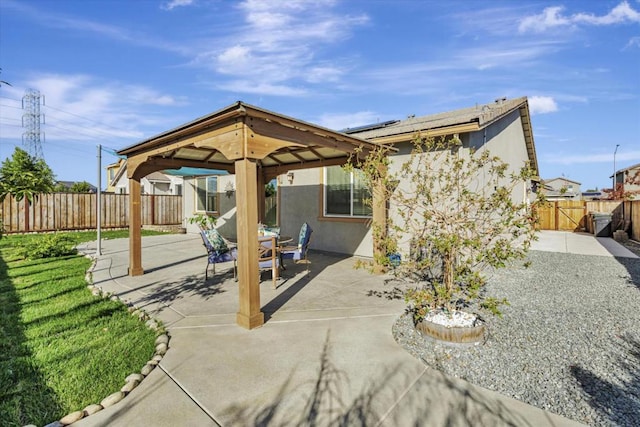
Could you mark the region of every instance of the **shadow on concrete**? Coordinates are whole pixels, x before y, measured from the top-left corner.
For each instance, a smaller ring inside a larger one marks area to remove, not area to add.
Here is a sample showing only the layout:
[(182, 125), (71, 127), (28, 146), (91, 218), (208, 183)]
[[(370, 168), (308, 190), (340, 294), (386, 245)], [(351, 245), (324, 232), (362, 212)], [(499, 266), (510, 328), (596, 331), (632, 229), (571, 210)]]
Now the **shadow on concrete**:
[(640, 417), (640, 372), (638, 368), (640, 364), (640, 339), (629, 335), (621, 336), (619, 345), (626, 357), (617, 356), (615, 363), (622, 366), (626, 375), (617, 377), (615, 383), (602, 379), (596, 374), (580, 366), (571, 366), (570, 371), (588, 397), (589, 404), (605, 419), (610, 420), (613, 425), (636, 425)]
[[(175, 261), (175, 262), (164, 264), (160, 266), (149, 268), (144, 270), (145, 274), (154, 272), (166, 269), (192, 261), (199, 259), (203, 259), (203, 265), (207, 265), (206, 262), (206, 254), (202, 254), (204, 255), (195, 256), (188, 258), (180, 259)], [(213, 273), (212, 276), (216, 276)]]
[(384, 285), (386, 289), (380, 290), (369, 290), (366, 295), (385, 299), (390, 300), (403, 300), (405, 294), (409, 287), (415, 286), (415, 282), (409, 282), (398, 277), (394, 277), (386, 278), (384, 281)]
[[(369, 381), (356, 396), (348, 401), (342, 396), (349, 396), (350, 382), (346, 373), (338, 368), (331, 357), (330, 333), (328, 331), (320, 357), (317, 377), (311, 382), (302, 386), (292, 386), (293, 371), (280, 388), (275, 399), (264, 406), (236, 405), (226, 411), (225, 424), (232, 425), (277, 426), (390, 426), (403, 425), (426, 426), (431, 425), (452, 426), (456, 425), (491, 426), (499, 425), (514, 426), (532, 426), (522, 415), (515, 413), (499, 400), (482, 394), (469, 384), (449, 378), (435, 371), (427, 370), (411, 375), (400, 365), (386, 369)], [(446, 396), (433, 390), (444, 390)], [(553, 425), (552, 419), (547, 419), (547, 425)]]
[(179, 278), (178, 280), (159, 283), (155, 282), (140, 288), (136, 288), (135, 291), (140, 291), (145, 288), (155, 287), (148, 292), (141, 297), (136, 299), (136, 305), (145, 306), (154, 303), (158, 303), (168, 305), (178, 300), (195, 296), (200, 297), (207, 300), (216, 295), (226, 292), (223, 288), (224, 283), (228, 280), (232, 280), (233, 276), (233, 270), (222, 273), (218, 273), (213, 277), (206, 281), (202, 275), (191, 275)]
[[(312, 284), (313, 280), (319, 277), (321, 273), (331, 266), (349, 258), (350, 256), (332, 253), (316, 251), (309, 251), (308, 259), (309, 265), (302, 263), (287, 262), (285, 270), (281, 271), (280, 277), (283, 281), (278, 284), (278, 289), (282, 289), (280, 293), (261, 308), (265, 316), (266, 323), (273, 315), (307, 286)], [(291, 281), (291, 286), (285, 286)]]

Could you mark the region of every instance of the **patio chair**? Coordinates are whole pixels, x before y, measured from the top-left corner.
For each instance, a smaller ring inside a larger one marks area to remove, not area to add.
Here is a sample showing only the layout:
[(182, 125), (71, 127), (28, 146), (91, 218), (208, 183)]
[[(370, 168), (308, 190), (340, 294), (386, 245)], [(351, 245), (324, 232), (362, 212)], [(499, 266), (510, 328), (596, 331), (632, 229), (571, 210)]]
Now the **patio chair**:
[(291, 259), (298, 263), (304, 261), (307, 266), (307, 275), (309, 272), (309, 268), (308, 251), (311, 235), (313, 231), (309, 224), (305, 222), (301, 227), (299, 234), (297, 246), (285, 246), (280, 249), (280, 255), (281, 259)]
[(207, 259), (208, 262), (205, 271), (205, 280), (208, 279), (209, 264), (213, 266), (213, 274), (215, 274), (215, 265), (218, 263), (228, 262), (233, 261), (233, 265), (234, 279), (236, 279), (237, 259), (237, 249), (234, 247), (229, 247), (226, 240), (214, 229), (208, 229), (200, 232), (201, 237), (208, 254)]
[(276, 282), (279, 276), (280, 259), (279, 256), (276, 241), (277, 240), (276, 236), (264, 236), (259, 238), (259, 250), (258, 254), (259, 274), (265, 270), (271, 270), (272, 274), (272, 288), (276, 290)]

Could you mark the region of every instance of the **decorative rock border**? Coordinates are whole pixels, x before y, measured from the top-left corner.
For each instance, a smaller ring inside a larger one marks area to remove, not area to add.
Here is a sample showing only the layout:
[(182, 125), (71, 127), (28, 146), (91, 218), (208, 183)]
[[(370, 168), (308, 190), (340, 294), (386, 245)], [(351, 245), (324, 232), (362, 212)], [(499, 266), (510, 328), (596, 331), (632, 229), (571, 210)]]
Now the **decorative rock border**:
[[(159, 333), (155, 340), (155, 349), (153, 357), (141, 368), (140, 372), (133, 373), (127, 376), (121, 389), (107, 396), (98, 403), (91, 404), (79, 411), (75, 411), (61, 418), (61, 419), (48, 424), (43, 427), (63, 427), (74, 423), (79, 420), (94, 414), (121, 401), (149, 375), (160, 362), (169, 349), (169, 345), (170, 337), (161, 322), (151, 317), (142, 309), (126, 301), (121, 300), (117, 295), (105, 291), (93, 284), (93, 271), (97, 263), (97, 259), (93, 257), (93, 263), (87, 271), (85, 278), (88, 284), (87, 288), (93, 295), (114, 301), (118, 301), (128, 306), (128, 312), (133, 316), (137, 317), (140, 321), (144, 322), (147, 327)], [(31, 425), (23, 427), (36, 427)]]

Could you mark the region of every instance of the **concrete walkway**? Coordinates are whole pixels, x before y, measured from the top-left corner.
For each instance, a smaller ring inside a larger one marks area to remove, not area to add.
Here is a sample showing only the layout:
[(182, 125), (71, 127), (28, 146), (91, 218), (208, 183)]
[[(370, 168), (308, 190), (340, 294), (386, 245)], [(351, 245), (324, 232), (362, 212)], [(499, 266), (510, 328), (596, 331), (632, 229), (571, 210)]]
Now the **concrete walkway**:
[[(248, 331), (235, 325), (235, 315), (238, 305), (237, 283), (233, 281), (231, 270), (218, 266), (218, 273), (204, 282), (205, 252), (198, 235), (169, 235), (143, 238), (143, 264), (146, 274), (136, 277), (127, 276), (128, 240), (103, 241), (103, 252), (92, 273), (96, 285), (140, 306), (167, 325), (171, 338), (169, 351), (156, 369), (121, 402), (75, 424), (79, 426), (186, 426), (313, 425), (426, 426), (510, 425), (523, 426), (568, 426), (580, 424), (430, 369), (412, 357), (393, 340), (391, 327), (406, 305), (401, 299), (388, 298), (396, 293), (383, 279), (353, 268), (354, 259), (329, 254), (311, 253), (311, 273), (306, 277), (303, 266), (290, 266), (275, 291), (267, 278), (262, 282), (261, 297), (267, 323), (259, 329)], [(619, 249), (617, 243), (602, 245), (601, 240), (586, 236), (543, 233), (535, 246), (536, 250), (578, 251), (610, 256)], [(95, 243), (83, 248), (87, 252), (95, 252)]]
[(635, 254), (611, 238), (603, 237), (594, 237), (593, 234), (577, 232), (540, 231), (539, 234), (539, 240), (533, 243), (531, 249), (533, 250), (569, 253), (585, 255), (608, 256), (630, 258), (638, 258)]

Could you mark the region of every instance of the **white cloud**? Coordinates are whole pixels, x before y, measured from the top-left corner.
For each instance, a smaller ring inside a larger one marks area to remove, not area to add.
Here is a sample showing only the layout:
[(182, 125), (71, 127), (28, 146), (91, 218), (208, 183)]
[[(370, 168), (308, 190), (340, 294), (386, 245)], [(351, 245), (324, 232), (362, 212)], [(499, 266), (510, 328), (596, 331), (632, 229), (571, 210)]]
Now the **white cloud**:
[(316, 122), (320, 125), (327, 128), (337, 130), (342, 130), (378, 122), (380, 117), (377, 113), (370, 111), (360, 111), (362, 112), (350, 113), (326, 113), (320, 116), (320, 117)]
[[(579, 155), (566, 155), (563, 153), (548, 154), (545, 160), (549, 163), (570, 165), (571, 164), (598, 163), (612, 163), (613, 159), (613, 152), (608, 153), (602, 153)], [(618, 152), (615, 159), (619, 162), (634, 162), (640, 160), (640, 153), (639, 149), (634, 151)]]
[(572, 27), (579, 24), (596, 25), (610, 25), (626, 23), (636, 23), (640, 22), (640, 12), (634, 10), (627, 1), (623, 1), (612, 9), (605, 15), (599, 16), (589, 13), (579, 13), (571, 15), (563, 15), (564, 6), (555, 6), (545, 8), (541, 14), (526, 17), (521, 20), (518, 28), (521, 33), (530, 32), (540, 33), (553, 28), (562, 27)]
[(239, 25), (225, 37), (214, 41), (217, 46), (200, 52), (191, 64), (208, 66), (223, 76), (229, 76), (233, 81), (215, 84), (226, 90), (238, 89), (242, 92), (261, 93), (270, 95), (297, 96), (311, 91), (304, 83), (317, 84), (329, 82), (337, 82), (346, 71), (344, 58), (321, 59), (319, 52), (327, 45), (334, 44), (351, 36), (355, 28), (369, 22), (366, 15), (345, 15), (335, 11), (335, 0), (298, 0), (283, 2), (274, 2), (247, 0), (236, 6), (242, 14), (243, 25)]
[(551, 7), (545, 8), (541, 14), (527, 17), (522, 20), (519, 26), (519, 31), (522, 32), (532, 31), (537, 32), (541, 32), (549, 28), (570, 25), (571, 21), (565, 17), (561, 16), (561, 13), (564, 8), (560, 6)]
[(628, 22), (632, 22), (640, 23), (640, 13), (636, 11), (630, 6), (628, 2), (624, 1), (615, 7), (606, 15), (600, 16), (596, 16), (592, 14), (580, 13), (573, 16), (574, 22), (582, 22), (594, 25), (609, 25)]
[(194, 2), (194, 0), (170, 0), (162, 5), (161, 8), (165, 10), (172, 10), (177, 7), (186, 6), (192, 5)]
[(640, 36), (636, 36), (638, 37), (632, 37), (627, 44), (624, 49), (624, 50), (632, 48), (640, 48)]
[[(168, 120), (173, 121), (174, 117), (166, 117), (171, 113), (167, 107), (184, 105), (185, 101), (148, 87), (137, 85), (124, 85), (116, 81), (104, 81), (88, 75), (75, 75), (48, 74), (35, 76), (22, 82), (11, 82), (15, 85), (5, 92), (3, 87), (3, 94), (14, 100), (15, 108), (3, 108), (0, 124), (0, 132), (4, 138), (19, 140), (24, 130), (20, 125), (23, 112), (20, 101), (27, 87), (40, 91), (45, 101), (40, 110), (46, 118), (41, 128), (45, 132), (46, 140), (85, 144), (89, 142), (102, 142), (111, 146), (125, 145), (166, 127)], [(159, 110), (153, 107), (164, 107)]]
[(270, 83), (268, 82), (258, 82), (251, 80), (233, 80), (228, 82), (216, 85), (217, 89), (233, 92), (266, 95), (280, 96), (297, 97), (307, 95), (308, 91), (303, 88), (298, 88), (286, 85)]
[(516, 65), (521, 65), (535, 60), (559, 49), (558, 42), (550, 40), (546, 41), (541, 41), (537, 40), (532, 42), (519, 42), (518, 44), (504, 43), (499, 45), (483, 46), (476, 48), (466, 49), (457, 54), (459, 60), (458, 64), (463, 64), (480, 70), (484, 70), (499, 67), (508, 67)]
[(544, 96), (532, 96), (528, 98), (531, 115), (549, 113), (558, 111), (558, 107), (556, 101), (552, 97)]

